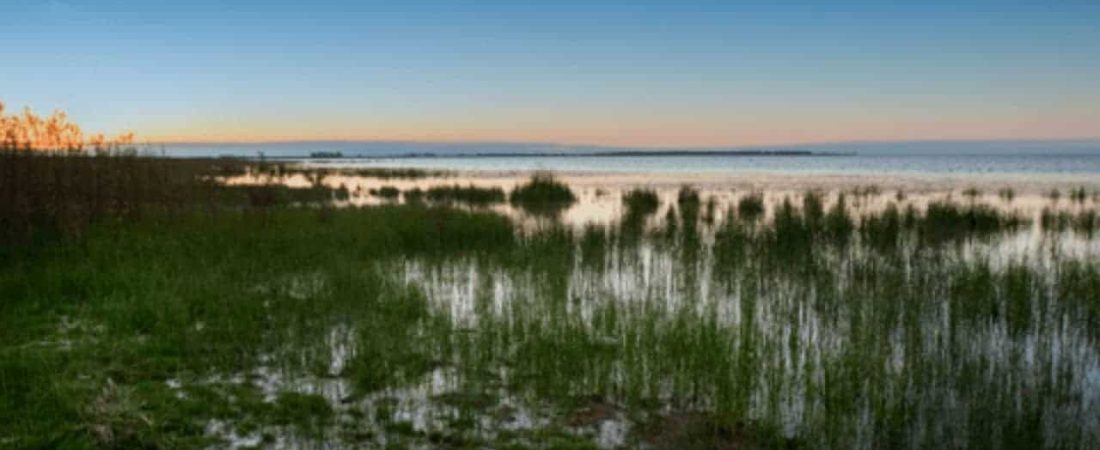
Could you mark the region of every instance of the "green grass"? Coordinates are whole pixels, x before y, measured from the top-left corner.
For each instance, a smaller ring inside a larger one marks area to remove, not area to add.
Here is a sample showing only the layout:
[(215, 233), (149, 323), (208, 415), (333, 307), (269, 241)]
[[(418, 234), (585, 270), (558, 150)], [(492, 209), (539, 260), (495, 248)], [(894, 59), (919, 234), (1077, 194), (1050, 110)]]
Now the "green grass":
[[(850, 204), (845, 194), (811, 192), (784, 199), (767, 212), (762, 195), (749, 195), (706, 228), (709, 202), (687, 187), (655, 230), (632, 228), (631, 221), (652, 216), (660, 204), (652, 190), (627, 193), (622, 223), (573, 228), (553, 221), (531, 230), (501, 214), (417, 203), (371, 207), (336, 209), (287, 201), (252, 207), (245, 189), (216, 194), (214, 209), (201, 201), (173, 210), (144, 209), (134, 216), (105, 216), (90, 222), (80, 235), (20, 240), (0, 250), (0, 448), (201, 448), (225, 446), (227, 433), (207, 432), (215, 423), (268, 447), (280, 439), (305, 447), (345, 447), (595, 448), (602, 423), (628, 424), (620, 445), (629, 448), (924, 448), (931, 445), (984, 448), (1093, 448), (1100, 440), (1089, 402), (1100, 319), (1100, 265), (1093, 256), (1054, 251), (1066, 238), (1090, 240), (1071, 223), (1097, 223), (1095, 214), (1075, 210), (1062, 233), (1040, 233), (1044, 250), (1006, 258), (1000, 251), (1027, 230), (1027, 218), (979, 202), (936, 201), (921, 209), (901, 202), (869, 211)], [(534, 426), (516, 426), (522, 416), (535, 417)]]
[(660, 205), (660, 201), (656, 191), (644, 189), (633, 189), (623, 195), (623, 204), (628, 212), (627, 215), (634, 217), (645, 217), (651, 215), (657, 211)]
[(740, 217), (744, 220), (751, 221), (755, 220), (764, 214), (765, 207), (762, 193), (754, 193), (743, 197), (738, 201), (737, 210)]
[(525, 183), (514, 188), (509, 195), (509, 201), (513, 205), (535, 214), (544, 215), (554, 215), (567, 208), (577, 201), (577, 197), (568, 186), (555, 179), (550, 173), (541, 172), (535, 174)]
[(370, 195), (381, 198), (387, 200), (394, 200), (398, 199), (401, 194), (401, 190), (395, 187), (391, 186), (383, 186), (371, 189), (368, 191)]
[(505, 202), (505, 194), (502, 188), (496, 187), (489, 188), (473, 186), (462, 186), (454, 185), (452, 186), (433, 186), (426, 191), (426, 198), (431, 201), (441, 203), (462, 203), (475, 206), (483, 206)]

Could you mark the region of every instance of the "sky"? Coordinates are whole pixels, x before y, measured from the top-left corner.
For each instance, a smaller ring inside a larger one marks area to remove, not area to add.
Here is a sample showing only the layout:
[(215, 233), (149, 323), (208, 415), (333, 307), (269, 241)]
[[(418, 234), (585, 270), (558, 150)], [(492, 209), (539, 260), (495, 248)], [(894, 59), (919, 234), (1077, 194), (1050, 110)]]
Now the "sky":
[(1100, 135), (1100, 0), (996, 1), (722, 2), (488, 1), (238, 1), (0, 0), (0, 98), (10, 109), (32, 106), (39, 114), (62, 108), (87, 130), (114, 133), (131, 130), (151, 142), (235, 142), (311, 140), (376, 140), (524, 142), (640, 147), (728, 147), (859, 141), (991, 139), (1093, 139)]

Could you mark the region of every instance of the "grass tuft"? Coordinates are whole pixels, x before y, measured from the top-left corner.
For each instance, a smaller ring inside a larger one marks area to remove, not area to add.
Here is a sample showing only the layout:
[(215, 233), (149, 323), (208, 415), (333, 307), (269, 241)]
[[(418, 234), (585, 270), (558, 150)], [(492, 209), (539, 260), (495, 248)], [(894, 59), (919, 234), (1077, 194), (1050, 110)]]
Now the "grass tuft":
[(536, 214), (544, 214), (553, 215), (570, 206), (577, 201), (576, 196), (568, 186), (555, 179), (550, 172), (537, 172), (525, 183), (520, 185), (513, 189), (510, 195), (510, 202), (514, 205)]

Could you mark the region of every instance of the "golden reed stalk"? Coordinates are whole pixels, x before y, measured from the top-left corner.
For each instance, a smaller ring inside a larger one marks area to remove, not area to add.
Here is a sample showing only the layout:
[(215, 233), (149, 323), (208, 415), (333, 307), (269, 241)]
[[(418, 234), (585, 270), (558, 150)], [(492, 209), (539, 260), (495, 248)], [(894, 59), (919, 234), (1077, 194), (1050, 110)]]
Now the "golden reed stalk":
[(134, 137), (132, 132), (125, 133), (109, 139), (102, 134), (96, 134), (86, 137), (78, 125), (69, 121), (67, 114), (62, 111), (56, 111), (48, 117), (43, 118), (37, 115), (28, 107), (20, 114), (6, 115), (4, 103), (0, 100), (0, 150), (17, 150), (79, 153), (89, 149), (98, 153), (115, 151), (133, 145)]

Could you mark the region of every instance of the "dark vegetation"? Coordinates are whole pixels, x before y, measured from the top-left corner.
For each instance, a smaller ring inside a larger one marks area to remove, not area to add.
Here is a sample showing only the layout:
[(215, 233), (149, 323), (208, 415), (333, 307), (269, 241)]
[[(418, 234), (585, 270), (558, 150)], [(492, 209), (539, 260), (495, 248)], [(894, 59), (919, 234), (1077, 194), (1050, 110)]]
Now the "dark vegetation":
[(556, 179), (549, 172), (539, 172), (534, 174), (529, 181), (514, 188), (510, 193), (509, 200), (511, 204), (537, 215), (556, 215), (576, 202), (577, 198), (570, 188)]
[(62, 153), (17, 151), (0, 151), (0, 240), (10, 242), (53, 236), (80, 236), (92, 223), (134, 220), (143, 216), (166, 217), (199, 209), (209, 211), (223, 209), (244, 210), (262, 210), (293, 204), (322, 204), (340, 196), (347, 196), (346, 190), (328, 188), (319, 183), (303, 188), (293, 188), (280, 184), (278, 176), (271, 176), (264, 184), (244, 185), (225, 185), (220, 178), (236, 175), (246, 170), (242, 162), (210, 159), (170, 160), (126, 154), (71, 155)]
[(752, 221), (763, 215), (765, 208), (763, 197), (761, 193), (753, 193), (742, 197), (739, 201), (737, 209), (739, 215), (743, 220)]
[(639, 216), (643, 217), (655, 213), (659, 207), (660, 201), (657, 193), (653, 190), (639, 189), (634, 189), (623, 195), (623, 203), (629, 216)]
[(433, 186), (426, 191), (426, 198), (431, 201), (441, 203), (462, 203), (475, 206), (484, 206), (504, 202), (505, 196), (504, 190), (498, 187), (486, 188), (471, 185), (467, 186), (451, 185), (453, 186)]
[(378, 188), (369, 190), (369, 193), (373, 196), (379, 197), (388, 200), (394, 200), (398, 199), (401, 194), (400, 189), (392, 186), (383, 186)]

